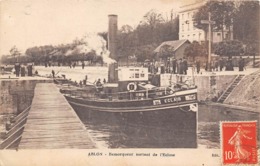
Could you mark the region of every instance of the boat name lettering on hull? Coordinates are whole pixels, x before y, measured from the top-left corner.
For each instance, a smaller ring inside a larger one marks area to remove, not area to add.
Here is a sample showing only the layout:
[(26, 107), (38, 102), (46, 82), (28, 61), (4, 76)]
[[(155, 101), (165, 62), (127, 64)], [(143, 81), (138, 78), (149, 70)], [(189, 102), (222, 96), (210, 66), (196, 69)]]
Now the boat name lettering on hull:
[(164, 99), (164, 103), (171, 103), (181, 101), (181, 97), (171, 97), (173, 98), (168, 98)]
[(185, 99), (188, 100), (196, 100), (196, 95), (192, 94), (193, 95), (189, 95), (185, 96)]
[(153, 100), (153, 105), (160, 105), (161, 103), (161, 101), (159, 100)]
[(170, 103), (178, 102), (182, 101), (181, 97), (170, 97), (172, 98), (168, 98), (160, 100), (153, 100), (153, 105), (161, 105), (163, 102), (163, 104)]

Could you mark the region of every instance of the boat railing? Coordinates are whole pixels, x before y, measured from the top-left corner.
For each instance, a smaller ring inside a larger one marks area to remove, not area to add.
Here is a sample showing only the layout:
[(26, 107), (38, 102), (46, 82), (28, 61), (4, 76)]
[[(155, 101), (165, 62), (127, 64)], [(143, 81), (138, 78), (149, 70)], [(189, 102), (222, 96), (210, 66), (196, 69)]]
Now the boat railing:
[(153, 90), (144, 90), (132, 91), (128, 91), (112, 93), (107, 93), (103, 91), (97, 91), (93, 92), (92, 90), (71, 90), (64, 92), (67, 95), (76, 98), (80, 98), (94, 100), (105, 100), (103, 101), (111, 100), (109, 101), (116, 100), (142, 100), (168, 95), (174, 92), (168, 87), (160, 87), (160, 89)]

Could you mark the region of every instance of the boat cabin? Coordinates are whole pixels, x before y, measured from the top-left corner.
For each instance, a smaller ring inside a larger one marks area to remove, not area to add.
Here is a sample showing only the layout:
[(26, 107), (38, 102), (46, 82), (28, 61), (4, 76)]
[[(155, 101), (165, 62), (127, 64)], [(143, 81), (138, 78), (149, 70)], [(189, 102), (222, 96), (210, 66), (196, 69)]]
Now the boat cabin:
[(100, 91), (101, 98), (105, 98), (110, 97), (113, 99), (116, 98), (120, 100), (127, 99), (133, 100), (138, 99), (143, 99), (156, 97), (166, 95), (169, 90), (169, 88), (165, 87), (158, 87), (151, 84), (148, 78), (149, 78), (148, 68), (140, 67), (120, 67), (116, 70), (118, 70), (118, 82), (116, 83), (107, 83), (103, 85), (103, 88), (101, 92)]

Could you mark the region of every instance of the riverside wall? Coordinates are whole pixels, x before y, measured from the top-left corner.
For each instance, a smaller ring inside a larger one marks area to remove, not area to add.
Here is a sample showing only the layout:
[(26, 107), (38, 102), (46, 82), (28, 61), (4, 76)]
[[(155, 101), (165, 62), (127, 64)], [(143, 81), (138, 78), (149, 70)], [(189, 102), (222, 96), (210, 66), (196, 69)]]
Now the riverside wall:
[[(233, 81), (236, 77), (238, 75), (213, 75), (215, 74), (207, 75), (198, 75), (192, 76), (180, 75), (182, 76), (167, 74), (163, 74), (160, 79), (161, 85), (162, 86), (167, 86), (171, 83), (169, 82), (174, 82), (182, 80), (182, 82), (186, 83), (187, 84), (191, 84), (194, 82), (198, 89), (198, 100), (200, 101), (211, 100), (215, 97), (219, 97), (227, 88)], [(216, 81), (211, 81), (214, 79)]]
[(36, 80), (29, 79), (31, 80), (21, 79), (23, 80), (15, 79), (1, 79), (0, 82), (0, 115), (7, 114), (18, 114), (25, 109), (30, 106), (34, 95), (34, 90), (35, 86), (37, 83), (46, 82), (52, 82), (52, 80), (40, 80), (34, 79)]

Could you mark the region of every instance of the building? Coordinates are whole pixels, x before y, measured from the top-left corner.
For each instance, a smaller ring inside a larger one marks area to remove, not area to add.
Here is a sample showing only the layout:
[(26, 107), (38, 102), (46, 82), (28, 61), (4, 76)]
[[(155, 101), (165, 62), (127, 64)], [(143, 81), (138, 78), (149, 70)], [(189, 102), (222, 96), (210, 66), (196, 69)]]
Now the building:
[(159, 55), (162, 47), (166, 45), (170, 46), (171, 47), (173, 52), (174, 52), (170, 58), (174, 58), (173, 57), (177, 59), (184, 58), (184, 52), (187, 46), (188, 47), (191, 43), (187, 40), (177, 40), (173, 41), (166, 41), (160, 44), (154, 51), (155, 53)]
[[(204, 5), (207, 1), (202, 1), (198, 2), (180, 7), (179, 16), (179, 40), (188, 39), (191, 43), (192, 41), (196, 41), (200, 42), (205, 41), (205, 35), (206, 35), (204, 31), (195, 27), (194, 26), (193, 19), (193, 15), (197, 12), (200, 7)], [(222, 41), (222, 32), (220, 31), (218, 32), (214, 32), (212, 33), (212, 37), (211, 39), (214, 43)], [(232, 40), (233, 39), (233, 35), (232, 26), (231, 29), (231, 33), (226, 29), (225, 29), (223, 34), (224, 34), (223, 38), (224, 40), (228, 38)], [(230, 37), (229, 35), (230, 33)]]

